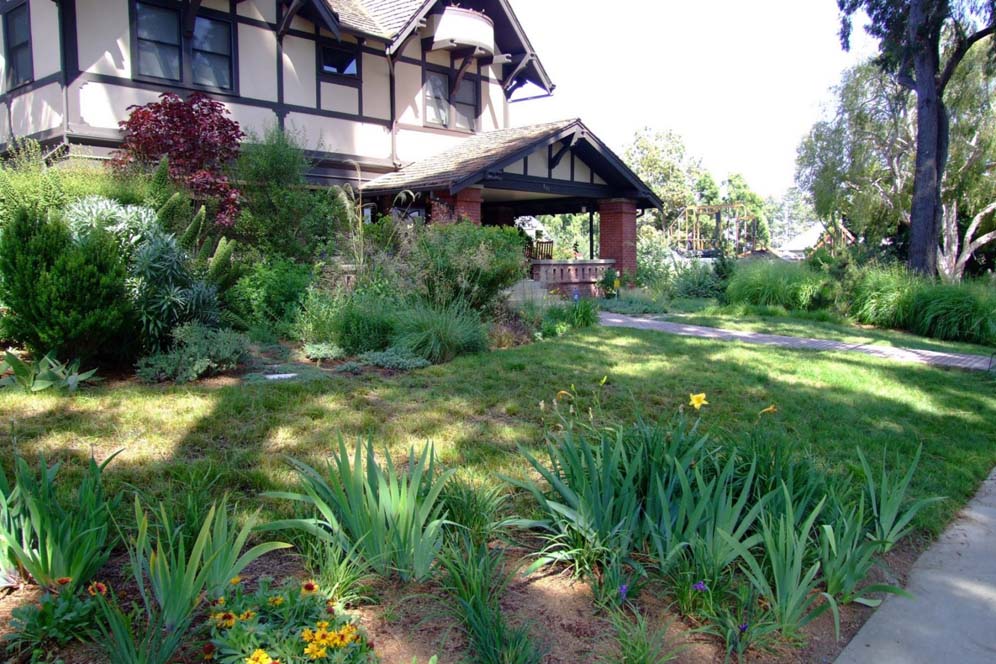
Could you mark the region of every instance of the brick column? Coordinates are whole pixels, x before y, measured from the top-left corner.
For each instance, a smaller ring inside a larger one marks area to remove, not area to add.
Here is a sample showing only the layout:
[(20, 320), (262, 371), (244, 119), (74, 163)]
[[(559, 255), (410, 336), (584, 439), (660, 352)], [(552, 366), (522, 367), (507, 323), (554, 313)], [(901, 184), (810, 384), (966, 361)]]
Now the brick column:
[(477, 225), (481, 224), (482, 189), (476, 188), (468, 188), (459, 191), (455, 196), (444, 190), (432, 192), (430, 196), (429, 214), (431, 223), (455, 223), (461, 220), (468, 220)]
[(637, 268), (637, 254), (636, 250), (637, 236), (636, 211), (635, 202), (630, 199), (608, 199), (599, 201), (600, 224), (599, 229), (599, 256), (603, 259), (612, 259), (616, 261), (615, 268), (621, 273), (628, 275), (635, 275)]

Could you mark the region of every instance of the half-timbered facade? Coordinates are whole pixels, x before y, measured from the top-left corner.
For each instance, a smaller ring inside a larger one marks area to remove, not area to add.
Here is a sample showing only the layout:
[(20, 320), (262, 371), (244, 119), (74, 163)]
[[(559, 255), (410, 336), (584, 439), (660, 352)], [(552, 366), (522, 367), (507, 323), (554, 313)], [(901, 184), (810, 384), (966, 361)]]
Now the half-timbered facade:
[(598, 210), (602, 217), (601, 256), (635, 270), (635, 210), (660, 205), (649, 189), (578, 120), (517, 129), (509, 126), (509, 102), (517, 97), (550, 94), (555, 88), (507, 0), (290, 0), (0, 0), (0, 152), (14, 137), (28, 137), (101, 158), (120, 143), (119, 124), (133, 106), (153, 102), (165, 90), (185, 95), (198, 90), (220, 100), (251, 137), (277, 125), (296, 132), (316, 162), (312, 177), (318, 182), (356, 182), (385, 206), (401, 190), (419, 193), (419, 204), (432, 220), (465, 217), (484, 223), (508, 223), (520, 214)]

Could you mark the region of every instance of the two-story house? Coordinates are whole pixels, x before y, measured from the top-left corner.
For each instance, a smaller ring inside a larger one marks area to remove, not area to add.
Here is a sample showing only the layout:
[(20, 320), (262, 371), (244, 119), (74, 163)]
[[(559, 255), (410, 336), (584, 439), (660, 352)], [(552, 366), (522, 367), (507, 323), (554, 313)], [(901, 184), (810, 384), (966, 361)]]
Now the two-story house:
[(428, 219), (435, 221), (466, 217), (483, 224), (511, 224), (517, 216), (555, 213), (600, 212), (600, 256), (626, 271), (636, 270), (636, 211), (661, 205), (658, 199), (621, 160), (577, 119), (525, 127), (510, 127), (509, 104), (514, 95), (552, 94), (554, 86), (507, 0), (203, 0), (0, 0), (0, 149), (14, 137), (29, 137), (100, 157), (120, 143), (119, 122), (127, 117), (129, 107), (154, 101), (163, 91), (202, 92), (222, 101), (245, 130), (260, 136), (272, 124), (299, 132), (315, 162), (315, 181), (356, 183), (357, 166), (364, 195), (386, 207), (400, 191), (414, 191)]

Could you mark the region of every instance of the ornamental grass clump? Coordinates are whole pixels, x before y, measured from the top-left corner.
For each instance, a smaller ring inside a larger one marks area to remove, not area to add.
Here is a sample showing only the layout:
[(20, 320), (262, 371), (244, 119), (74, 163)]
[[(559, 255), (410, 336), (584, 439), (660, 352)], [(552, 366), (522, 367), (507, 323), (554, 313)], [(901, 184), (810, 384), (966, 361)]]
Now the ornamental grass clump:
[(439, 494), (453, 471), (437, 473), (435, 455), (431, 445), (426, 446), (419, 455), (410, 449), (406, 472), (398, 472), (389, 456), (383, 466), (377, 463), (372, 440), (356, 442), (351, 459), (345, 440), (341, 439), (323, 473), (297, 460), (289, 459), (301, 482), (300, 492), (269, 492), (266, 496), (300, 502), (314, 510), (314, 517), (285, 520), (269, 524), (266, 529), (290, 528), (304, 531), (322, 540), (356, 549), (376, 574), (386, 577), (396, 572), (403, 581), (421, 581), (429, 576), (443, 543), (445, 520)]
[(790, 310), (810, 310), (829, 304), (827, 293), (829, 277), (811, 269), (804, 264), (770, 260), (740, 261), (735, 269), (727, 287), (726, 296), (729, 302), (757, 305), (771, 305), (782, 306)]
[(62, 501), (57, 496), (57, 477), (62, 463), (49, 466), (42, 457), (37, 476), (31, 469), (26, 460), (19, 456), (15, 457), (14, 484), (10, 484), (5, 474), (0, 470), (0, 565), (5, 565), (4, 576), (8, 578), (15, 572), (47, 589), (62, 592), (72, 592), (86, 585), (107, 561), (116, 541), (110, 530), (111, 514), (117, 507), (121, 497), (108, 500), (104, 493), (102, 473), (117, 454), (98, 465), (91, 457), (72, 501)]
[(394, 344), (433, 364), (447, 363), (460, 355), (481, 352), (487, 349), (488, 343), (487, 330), (481, 321), (480, 314), (461, 302), (453, 302), (444, 306), (432, 306), (420, 301), (398, 313)]

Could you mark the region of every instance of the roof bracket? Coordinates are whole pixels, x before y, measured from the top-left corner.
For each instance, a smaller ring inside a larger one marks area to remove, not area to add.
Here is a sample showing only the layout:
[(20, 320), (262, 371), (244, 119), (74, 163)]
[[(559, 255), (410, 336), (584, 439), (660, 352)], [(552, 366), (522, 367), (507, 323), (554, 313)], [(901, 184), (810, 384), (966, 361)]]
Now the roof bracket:
[(454, 78), (452, 79), (450, 87), (450, 94), (451, 96), (456, 92), (474, 60), (474, 52), (472, 52), (463, 58), (463, 61)]
[(293, 1), (287, 11), (282, 17), (277, 29), (277, 34), (278, 38), (284, 37), (288, 31), (294, 18), (304, 6), (306, 0), (293, 0)]
[(311, 4), (321, 21), (334, 35), (337, 40), (341, 40), (341, 34), (339, 26), (339, 17), (330, 7), (328, 3), (323, 0), (292, 0), (288, 9), (279, 22), (277, 29), (277, 33), (278, 39), (282, 39), (286, 35), (290, 28), (293, 20), (306, 4)]
[(517, 63), (511, 74), (507, 77), (503, 85), (506, 94), (509, 95), (518, 87), (523, 84), (517, 82), (519, 76), (526, 68), (533, 57), (531, 53), (516, 55), (512, 57), (512, 62)]
[(554, 154), (550, 160), (549, 167), (551, 170), (557, 167), (566, 153), (575, 147), (582, 136), (582, 132), (578, 131), (571, 136), (569, 141), (565, 141), (562, 147)]

